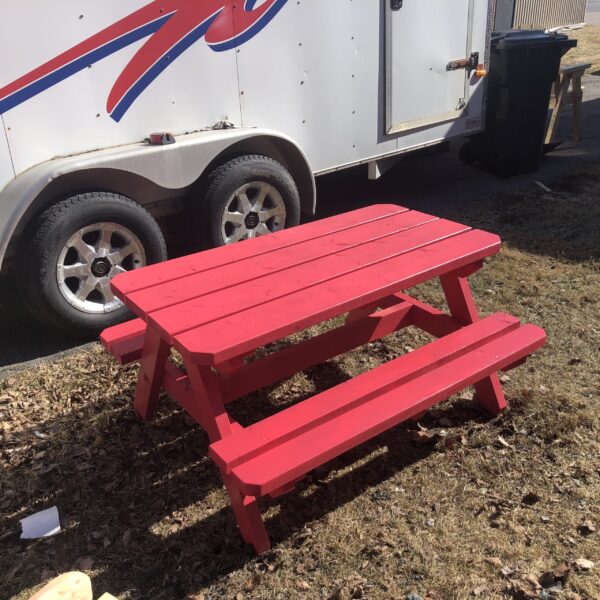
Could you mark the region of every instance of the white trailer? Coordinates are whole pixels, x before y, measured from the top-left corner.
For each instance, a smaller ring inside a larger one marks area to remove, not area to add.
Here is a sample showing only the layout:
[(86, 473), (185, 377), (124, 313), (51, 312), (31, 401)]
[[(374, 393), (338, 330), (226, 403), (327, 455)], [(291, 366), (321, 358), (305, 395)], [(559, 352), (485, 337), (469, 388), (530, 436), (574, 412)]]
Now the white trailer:
[[(170, 221), (192, 250), (229, 243), (292, 226), (316, 208), (314, 176), (367, 162), (371, 176), (377, 176), (395, 155), (482, 130), (485, 99), (484, 70), (488, 55), (493, 14), (493, 0), (62, 0), (0, 0), (4, 9), (0, 25), (0, 266), (2, 274), (16, 272), (26, 303), (41, 320), (64, 330), (89, 333), (122, 319), (126, 312), (110, 291), (110, 278), (119, 272), (166, 259), (164, 228)], [(154, 132), (173, 133), (149, 137)]]

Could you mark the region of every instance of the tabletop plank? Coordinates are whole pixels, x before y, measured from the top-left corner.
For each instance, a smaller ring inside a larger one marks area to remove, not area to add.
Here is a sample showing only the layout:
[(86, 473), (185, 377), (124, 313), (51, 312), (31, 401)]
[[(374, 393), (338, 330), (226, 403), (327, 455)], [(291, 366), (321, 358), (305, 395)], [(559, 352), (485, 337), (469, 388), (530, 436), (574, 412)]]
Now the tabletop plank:
[[(309, 238), (303, 242), (289, 246), (283, 246), (260, 256), (252, 256), (181, 278), (127, 294), (124, 299), (128, 307), (138, 315), (147, 315), (161, 309), (223, 290), (243, 307), (249, 302), (245, 294), (243, 298), (235, 295), (239, 285), (246, 283), (253, 288), (260, 285), (260, 278), (276, 278), (295, 279), (298, 271), (293, 268), (305, 264), (309, 265), (306, 270), (312, 279), (323, 266), (322, 259), (335, 254), (339, 256), (342, 251), (354, 248), (360, 253), (365, 245), (376, 240), (381, 240), (412, 228), (439, 220), (439, 218), (416, 211), (406, 211), (389, 215), (377, 220), (371, 220), (337, 232), (332, 235)], [(403, 237), (392, 243), (400, 249)], [(211, 304), (218, 300), (206, 298), (201, 302)], [(271, 289), (272, 283), (266, 281), (263, 283)], [(336, 257), (334, 266), (340, 265)]]
[(283, 274), (276, 272), (196, 298), (182, 302), (150, 314), (149, 321), (158, 326), (163, 332), (171, 337), (188, 329), (238, 313), (245, 313), (251, 308), (320, 284), (335, 286), (335, 279), (350, 273), (356, 273), (356, 277), (360, 277), (359, 271), (369, 266), (413, 251), (424, 246), (431, 246), (443, 239), (469, 231), (470, 227), (449, 221), (439, 219), (356, 246), (343, 248), (334, 254), (329, 254), (307, 263), (303, 263), (287, 269)]
[[(366, 264), (358, 270), (353, 270), (335, 278), (262, 303), (241, 311), (208, 321), (201, 325), (170, 337), (178, 350), (190, 354), (198, 363), (211, 365), (219, 363), (338, 315), (382, 298), (392, 293), (481, 260), (499, 251), (501, 242), (498, 236), (479, 230), (470, 230), (414, 250), (408, 254), (397, 254), (378, 262)], [(160, 320), (160, 311), (150, 318), (167, 334), (171, 324), (168, 320)], [(196, 305), (196, 312), (203, 310)]]
[(111, 282), (113, 289), (120, 298), (135, 291), (151, 287), (161, 283), (171, 281), (197, 273), (204, 272), (237, 261), (252, 257), (260, 257), (277, 249), (302, 244), (309, 240), (331, 235), (373, 221), (377, 221), (390, 215), (407, 212), (407, 208), (391, 204), (386, 205), (373, 205), (353, 211), (271, 234), (248, 240), (241, 244), (235, 244), (185, 256), (118, 275)]

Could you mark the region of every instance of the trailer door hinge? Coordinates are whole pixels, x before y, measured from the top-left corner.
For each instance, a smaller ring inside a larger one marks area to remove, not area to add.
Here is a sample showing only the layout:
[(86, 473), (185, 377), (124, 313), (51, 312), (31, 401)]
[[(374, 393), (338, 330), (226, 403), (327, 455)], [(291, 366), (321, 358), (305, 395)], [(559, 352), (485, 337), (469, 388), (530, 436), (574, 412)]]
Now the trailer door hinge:
[(403, 5), (403, 0), (390, 0), (390, 4), (392, 12), (393, 11), (397, 11), (401, 9)]
[(446, 67), (446, 71), (452, 71), (461, 69), (472, 70), (477, 69), (479, 62), (479, 53), (474, 51), (471, 56), (467, 58), (454, 60), (448, 63)]

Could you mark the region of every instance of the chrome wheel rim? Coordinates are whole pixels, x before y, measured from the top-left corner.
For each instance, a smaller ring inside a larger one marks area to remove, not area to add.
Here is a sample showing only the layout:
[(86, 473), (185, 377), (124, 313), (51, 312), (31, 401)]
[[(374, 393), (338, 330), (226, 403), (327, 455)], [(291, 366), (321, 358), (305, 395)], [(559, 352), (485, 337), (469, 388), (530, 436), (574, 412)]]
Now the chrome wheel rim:
[(281, 230), (285, 227), (286, 215), (286, 208), (282, 195), (275, 187), (264, 181), (254, 181), (243, 185), (236, 190), (227, 202), (223, 213), (221, 227), (222, 235), (226, 244), (261, 236)]
[(122, 306), (121, 301), (113, 295), (109, 282), (117, 274), (145, 266), (146, 260), (145, 251), (138, 237), (130, 230), (122, 225), (108, 222), (101, 222), (84, 227), (72, 235), (65, 244), (59, 255), (56, 272), (58, 287), (61, 294), (68, 303), (84, 313), (101, 314), (113, 312)]

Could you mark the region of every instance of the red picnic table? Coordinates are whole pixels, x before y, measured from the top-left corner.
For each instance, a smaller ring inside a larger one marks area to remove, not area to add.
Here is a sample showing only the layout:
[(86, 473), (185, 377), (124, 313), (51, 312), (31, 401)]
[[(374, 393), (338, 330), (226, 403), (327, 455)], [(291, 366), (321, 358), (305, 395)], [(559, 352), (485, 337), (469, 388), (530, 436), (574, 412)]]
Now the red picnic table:
[[(310, 471), (467, 387), (475, 385), (477, 403), (495, 415), (507, 405), (496, 372), (516, 367), (545, 342), (545, 331), (501, 312), (479, 320), (467, 278), (481, 267), (485, 258), (500, 251), (500, 239), (493, 234), (395, 205), (376, 205), (244, 242), (180, 258), (116, 276), (112, 283), (115, 293), (140, 318), (105, 330), (101, 337), (104, 346), (123, 363), (139, 360), (141, 366), (133, 406), (142, 419), (152, 419), (162, 387), (207, 431), (210, 441), (209, 454), (220, 470), (242, 535), (260, 554), (271, 546), (257, 503), (257, 497), (287, 493)], [(226, 404), (293, 374), (399, 330), (412, 324), (439, 339), (244, 428), (227, 414)], [(326, 320), (347, 313), (344, 325), (257, 359), (252, 356), (258, 348)], [(441, 279), (449, 310), (449, 315), (402, 293), (405, 289), (436, 277)], [(173, 347), (183, 357), (185, 372), (168, 358)]]

